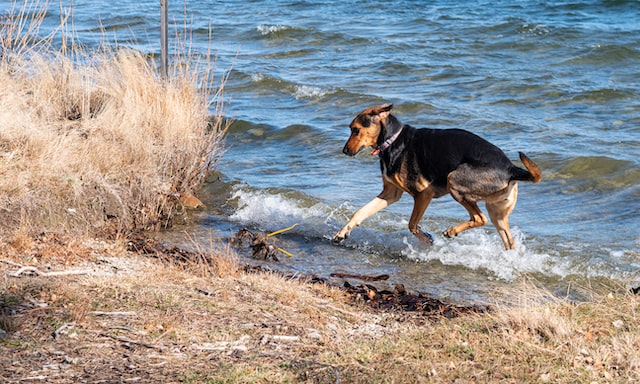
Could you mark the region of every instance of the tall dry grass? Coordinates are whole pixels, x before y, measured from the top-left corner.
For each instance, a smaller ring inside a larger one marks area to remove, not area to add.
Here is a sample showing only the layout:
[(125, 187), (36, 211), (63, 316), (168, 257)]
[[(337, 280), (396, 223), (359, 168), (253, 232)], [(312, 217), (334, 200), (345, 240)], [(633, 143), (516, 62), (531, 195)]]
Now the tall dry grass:
[[(210, 58), (201, 66), (190, 64), (190, 57), (179, 57), (168, 80), (161, 79), (152, 59), (132, 50), (104, 48), (94, 51), (54, 49), (52, 43), (36, 36), (48, 2), (26, 1), (0, 23), (0, 152), (0, 230), (6, 234), (20, 230), (61, 230), (73, 233), (113, 235), (127, 230), (165, 226), (170, 224), (181, 204), (196, 192), (222, 152), (222, 139), (225, 127), (222, 117), (221, 84), (215, 90)], [(209, 108), (215, 109), (212, 118)]]

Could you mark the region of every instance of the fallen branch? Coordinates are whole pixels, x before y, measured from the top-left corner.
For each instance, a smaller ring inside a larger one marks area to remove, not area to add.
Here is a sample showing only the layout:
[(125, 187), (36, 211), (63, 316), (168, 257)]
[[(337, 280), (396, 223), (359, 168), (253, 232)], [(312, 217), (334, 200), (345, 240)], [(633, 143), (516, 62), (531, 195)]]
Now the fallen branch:
[(14, 277), (31, 276), (36, 276), (51, 277), (58, 276), (77, 275), (81, 275), (88, 274), (92, 271), (86, 270), (75, 270), (59, 271), (45, 272), (35, 267), (31, 266), (22, 266), (16, 271), (6, 271), (7, 275)]

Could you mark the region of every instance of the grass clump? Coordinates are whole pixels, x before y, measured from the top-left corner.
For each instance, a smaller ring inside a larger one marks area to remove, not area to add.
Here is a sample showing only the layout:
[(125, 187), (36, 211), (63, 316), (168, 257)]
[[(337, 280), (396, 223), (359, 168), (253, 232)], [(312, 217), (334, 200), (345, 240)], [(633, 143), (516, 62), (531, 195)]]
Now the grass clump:
[(181, 204), (198, 205), (194, 195), (222, 151), (221, 141), (224, 128), (219, 100), (213, 119), (208, 111), (212, 101), (220, 98), (220, 92), (210, 92), (212, 79), (205, 70), (188, 66), (177, 66), (167, 81), (158, 76), (154, 63), (141, 53), (126, 49), (103, 49), (93, 52), (74, 49), (54, 50), (49, 42), (27, 47), (34, 40), (19, 33), (31, 34), (38, 30), (37, 26), (26, 27), (20, 16), (23, 12), (16, 12), (1, 24), (0, 82), (3, 86), (0, 95), (0, 175), (0, 220), (3, 231), (27, 230), (34, 231), (60, 230), (75, 233), (112, 235), (133, 229), (157, 228), (170, 225)]

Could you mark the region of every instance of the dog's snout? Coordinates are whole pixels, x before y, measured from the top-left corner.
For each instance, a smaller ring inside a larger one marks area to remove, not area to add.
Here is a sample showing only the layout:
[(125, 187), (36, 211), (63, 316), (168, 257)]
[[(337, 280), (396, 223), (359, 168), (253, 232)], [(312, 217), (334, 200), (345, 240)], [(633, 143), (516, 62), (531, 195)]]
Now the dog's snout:
[(345, 155), (351, 156), (351, 154), (347, 145), (345, 145), (342, 151)]

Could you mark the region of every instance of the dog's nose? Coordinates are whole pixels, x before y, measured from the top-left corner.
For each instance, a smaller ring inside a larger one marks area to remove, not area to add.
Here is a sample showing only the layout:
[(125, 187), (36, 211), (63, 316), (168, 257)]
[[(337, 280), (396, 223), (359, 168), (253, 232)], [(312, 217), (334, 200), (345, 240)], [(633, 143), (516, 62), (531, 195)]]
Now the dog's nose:
[(351, 156), (351, 154), (349, 149), (347, 145), (345, 145), (342, 151), (345, 155)]

